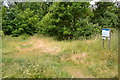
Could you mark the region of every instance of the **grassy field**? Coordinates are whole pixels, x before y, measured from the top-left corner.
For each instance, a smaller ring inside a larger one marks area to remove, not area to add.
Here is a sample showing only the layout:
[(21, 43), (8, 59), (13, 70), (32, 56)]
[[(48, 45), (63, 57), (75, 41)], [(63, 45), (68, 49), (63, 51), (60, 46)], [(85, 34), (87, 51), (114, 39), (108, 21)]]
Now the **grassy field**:
[(51, 37), (44, 37), (40, 35), (28, 36), (12, 37), (8, 36), (4, 36), (2, 42), (3, 40), (2, 45), (3, 49), (2, 50), (2, 70), (3, 78), (113, 78), (118, 77), (118, 35), (117, 31), (113, 33), (112, 32), (111, 43), (111, 48), (109, 51), (107, 44), (107, 39), (105, 42), (105, 48), (102, 47), (102, 40), (100, 35), (99, 37), (99, 35), (91, 39), (87, 40), (83, 40), (63, 41), (58, 41)]

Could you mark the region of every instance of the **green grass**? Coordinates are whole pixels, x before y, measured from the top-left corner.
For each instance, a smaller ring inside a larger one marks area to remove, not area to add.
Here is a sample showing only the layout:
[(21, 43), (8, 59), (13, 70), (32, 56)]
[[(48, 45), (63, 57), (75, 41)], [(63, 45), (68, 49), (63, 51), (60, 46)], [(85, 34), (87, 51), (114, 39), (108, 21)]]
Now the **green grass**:
[(40, 35), (28, 36), (27, 37), (25, 36), (16, 37), (4, 36), (3, 39), (3, 49), (2, 51), (3, 55), (2, 59), (3, 65), (2, 63), (3, 71), (2, 69), (3, 78), (74, 78), (72, 77), (81, 78), (90, 78), (88, 77), (95, 78), (111, 78), (118, 77), (118, 34), (116, 30), (113, 34), (112, 32), (111, 43), (111, 49), (109, 50), (107, 46), (107, 40), (105, 40), (105, 48), (102, 47), (102, 40), (100, 35), (99, 35), (88, 40), (83, 40), (63, 41), (56, 41), (54, 38), (50, 37), (45, 37)]

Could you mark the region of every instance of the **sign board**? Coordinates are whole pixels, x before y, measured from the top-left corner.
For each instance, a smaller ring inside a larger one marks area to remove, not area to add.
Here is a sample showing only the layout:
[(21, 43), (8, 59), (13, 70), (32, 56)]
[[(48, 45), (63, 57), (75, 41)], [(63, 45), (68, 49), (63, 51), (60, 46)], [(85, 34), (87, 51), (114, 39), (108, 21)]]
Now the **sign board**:
[(111, 38), (110, 33), (111, 30), (109, 29), (102, 29), (102, 33), (103, 45), (103, 49), (104, 47), (104, 39), (105, 41), (107, 37), (108, 39), (108, 47), (110, 50), (110, 36)]
[(106, 37), (102, 37), (102, 39), (106, 39)]
[(102, 36), (106, 37), (110, 37), (110, 29), (102, 29)]

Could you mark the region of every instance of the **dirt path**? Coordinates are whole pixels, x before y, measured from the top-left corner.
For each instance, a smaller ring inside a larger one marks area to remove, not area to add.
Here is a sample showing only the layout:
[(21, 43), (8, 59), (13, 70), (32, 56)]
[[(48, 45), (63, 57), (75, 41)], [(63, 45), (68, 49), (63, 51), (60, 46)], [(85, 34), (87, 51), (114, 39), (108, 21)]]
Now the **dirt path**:
[(91, 76), (87, 76), (82, 73), (81, 70), (73, 67), (68, 66), (70, 67), (65, 67), (63, 68), (65, 72), (66, 70), (67, 74), (68, 72), (70, 76), (71, 74), (72, 78), (93, 78)]
[(81, 74), (79, 70), (74, 68), (69, 67), (65, 67), (64, 70), (70, 74), (71, 76), (72, 74), (72, 78), (85, 78), (85, 75)]
[[(31, 51), (38, 50), (35, 52), (43, 53), (47, 53), (53, 55), (54, 55), (60, 52), (61, 50), (59, 45), (55, 45), (57, 44), (51, 41), (50, 43), (50, 41), (46, 41), (43, 39), (32, 38), (31, 38), (28, 43), (28, 41), (25, 43), (19, 44), (21, 45), (16, 48), (19, 50), (19, 53), (15, 54), (18, 55), (28, 55), (28, 53), (33, 52)], [(79, 69), (69, 66), (70, 67), (64, 67), (63, 70), (64, 70), (69, 74), (73, 77), (71, 78), (91, 78), (89, 77), (85, 77), (87, 76), (83, 74)], [(87, 55), (86, 53), (81, 53), (83, 54), (74, 54), (72, 55), (67, 59), (63, 57), (62, 56), (61, 60), (69, 60), (74, 63), (76, 64), (80, 64), (84, 62), (84, 60)], [(29, 46), (27, 47), (20, 47), (22, 46)], [(34, 52), (33, 54), (35, 54)]]
[(29, 42), (28, 42), (20, 45), (22, 46), (26, 46), (33, 45), (30, 47), (22, 47), (18, 46), (17, 49), (18, 49), (20, 53), (19, 54), (23, 52), (27, 52), (26, 51), (28, 52), (30, 51), (39, 50), (41, 52), (48, 53), (54, 55), (58, 53), (59, 51), (60, 53), (60, 49), (58, 45), (57, 46), (55, 45), (51, 42), (51, 43), (47, 41), (45, 41), (41, 39), (31, 38)]

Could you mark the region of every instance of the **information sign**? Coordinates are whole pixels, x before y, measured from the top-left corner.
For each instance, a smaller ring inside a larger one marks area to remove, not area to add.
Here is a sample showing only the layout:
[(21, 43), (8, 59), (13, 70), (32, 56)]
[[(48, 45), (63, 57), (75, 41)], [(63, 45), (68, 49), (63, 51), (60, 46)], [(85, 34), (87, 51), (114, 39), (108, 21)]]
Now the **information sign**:
[(106, 37), (110, 37), (110, 29), (102, 29), (102, 36)]

